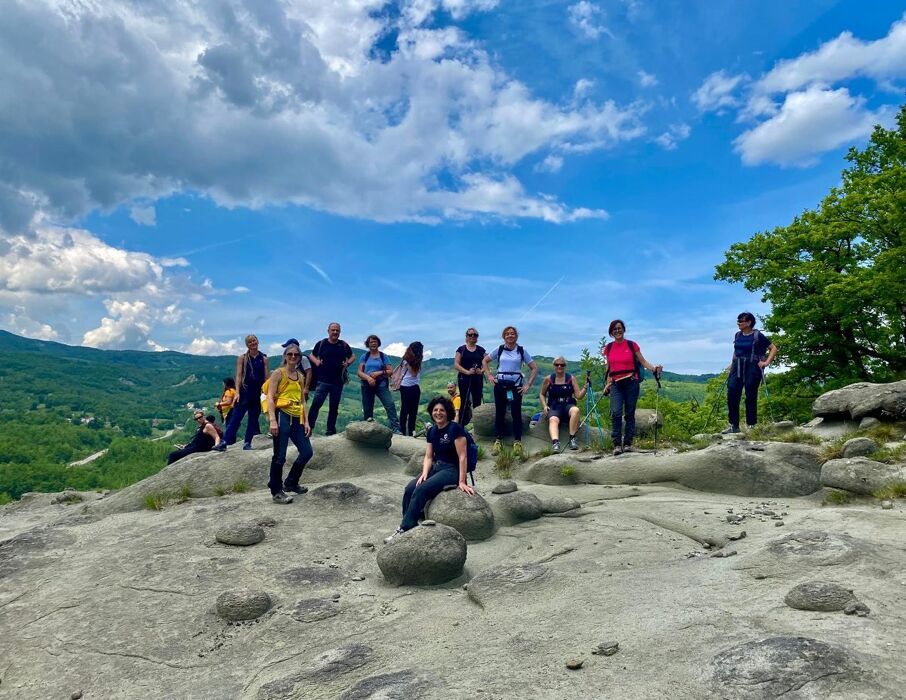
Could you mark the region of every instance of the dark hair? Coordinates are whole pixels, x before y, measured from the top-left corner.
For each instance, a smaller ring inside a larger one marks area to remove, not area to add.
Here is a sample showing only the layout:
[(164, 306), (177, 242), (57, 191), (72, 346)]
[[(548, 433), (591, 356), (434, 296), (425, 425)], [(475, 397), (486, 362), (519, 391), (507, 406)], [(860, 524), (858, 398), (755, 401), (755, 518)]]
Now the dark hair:
[(456, 413), (452, 402), (448, 397), (442, 396), (437, 396), (429, 401), (427, 408), (428, 415), (433, 418), (433, 411), (434, 407), (441, 403), (444, 407), (447, 415), (448, 422), (452, 422), (455, 418)]
[(206, 417), (205, 415), (206, 422), (213, 424), (216, 424), (216, 419), (214, 415), (207, 415)]
[(372, 339), (377, 340), (378, 346), (382, 345), (381, 339), (375, 334), (371, 334), (365, 339), (364, 344), (366, 348), (370, 350), (369, 344)]
[(410, 369), (416, 374), (420, 371), (423, 358), (423, 345), (420, 341), (415, 341), (410, 343), (402, 358), (407, 364)]
[(613, 336), (613, 330), (617, 324), (622, 325), (624, 333), (626, 329), (626, 324), (620, 319), (615, 319), (610, 322), (608, 329), (608, 334)]
[(751, 324), (751, 328), (755, 329), (754, 328), (756, 323), (756, 318), (751, 312), (746, 311), (739, 313), (737, 320), (747, 320)]
[(223, 379), (224, 388), (231, 389), (236, 389), (235, 379), (232, 377), (227, 377)]

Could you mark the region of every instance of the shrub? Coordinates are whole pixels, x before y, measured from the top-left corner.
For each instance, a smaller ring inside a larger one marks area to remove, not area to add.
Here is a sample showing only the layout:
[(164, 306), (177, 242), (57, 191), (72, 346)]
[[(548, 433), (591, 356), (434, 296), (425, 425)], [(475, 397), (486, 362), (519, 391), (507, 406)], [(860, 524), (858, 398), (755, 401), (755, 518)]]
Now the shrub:
[(155, 492), (144, 497), (144, 506), (146, 509), (160, 511), (168, 504), (169, 498), (166, 494)]
[(875, 461), (893, 464), (902, 461), (906, 458), (906, 444), (902, 444), (892, 448), (883, 447), (868, 455), (868, 458)]
[(876, 499), (883, 500), (887, 500), (906, 497), (906, 482), (894, 482), (875, 492), (873, 495)]
[(851, 500), (852, 496), (849, 492), (840, 490), (832, 490), (827, 492), (823, 500), (823, 504), (838, 505), (843, 505), (849, 503)]
[(495, 458), (495, 471), (498, 476), (502, 478), (510, 478), (512, 473), (512, 468), (517, 460), (514, 453), (511, 448), (502, 447), (499, 453)]
[(878, 442), (881, 443), (897, 440), (898, 436), (898, 431), (894, 425), (887, 423), (882, 423), (871, 428), (864, 432), (865, 435), (874, 439)]
[(250, 491), (251, 488), (247, 481), (242, 480), (238, 480), (232, 485), (231, 490), (234, 493), (244, 493)]
[(13, 500), (11, 495), (3, 491), (0, 495), (0, 505), (4, 505), (9, 503)]

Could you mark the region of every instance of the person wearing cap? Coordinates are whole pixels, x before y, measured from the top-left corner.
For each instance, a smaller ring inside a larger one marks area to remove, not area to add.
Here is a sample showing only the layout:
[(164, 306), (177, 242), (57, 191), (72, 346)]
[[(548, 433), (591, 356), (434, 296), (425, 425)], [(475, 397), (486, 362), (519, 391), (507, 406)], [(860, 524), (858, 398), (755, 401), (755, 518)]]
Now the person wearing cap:
[(180, 459), (190, 454), (198, 452), (207, 452), (222, 444), (220, 436), (212, 422), (208, 421), (202, 410), (196, 410), (193, 415), (197, 430), (191, 441), (187, 444), (169, 454), (167, 464), (171, 464)]
[(777, 348), (767, 336), (755, 329), (755, 316), (747, 311), (739, 314), (737, 321), (738, 330), (734, 337), (734, 350), (728, 370), (727, 394), (729, 425), (723, 433), (739, 433), (740, 399), (745, 391), (745, 408), (747, 430), (755, 427), (757, 420), (757, 410), (758, 388), (763, 379), (764, 369), (771, 364), (777, 352)]
[[(311, 383), (313, 374), (311, 361), (303, 354), (300, 358), (298, 365), (299, 370), (304, 374), (305, 379), (303, 391), (303, 400), (307, 401), (309, 390)], [(281, 345), (284, 349), (291, 345), (301, 346), (300, 345), (299, 341), (295, 338), (291, 338)]]

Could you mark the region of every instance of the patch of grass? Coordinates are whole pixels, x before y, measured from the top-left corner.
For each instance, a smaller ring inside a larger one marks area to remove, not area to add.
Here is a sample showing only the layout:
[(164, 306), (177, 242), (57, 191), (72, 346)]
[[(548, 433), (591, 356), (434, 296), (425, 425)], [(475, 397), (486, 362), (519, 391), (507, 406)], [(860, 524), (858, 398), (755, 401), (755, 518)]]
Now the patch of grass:
[(484, 459), (486, 455), (486, 451), (484, 445), (480, 444), (477, 444), (477, 450), (478, 460), (480, 460)]
[(158, 511), (162, 510), (168, 504), (170, 499), (168, 495), (160, 492), (155, 492), (145, 496), (144, 501), (144, 506), (146, 509)]
[(4, 492), (0, 492), (0, 506), (5, 505), (13, 501), (12, 497), (8, 493)]
[(182, 503), (188, 501), (191, 497), (191, 492), (190, 488), (188, 484), (184, 484), (181, 488), (177, 495), (176, 499), (177, 503)]
[(881, 443), (893, 441), (898, 439), (900, 432), (894, 425), (887, 423), (882, 423), (867, 430), (863, 433), (868, 437), (870, 437)]
[(836, 505), (844, 505), (850, 502), (853, 496), (849, 492), (840, 490), (831, 490), (824, 496), (823, 504)]
[(232, 485), (231, 490), (234, 493), (245, 493), (251, 490), (251, 487), (249, 483), (243, 480), (238, 480)]
[(710, 440), (697, 440), (686, 443), (679, 444), (676, 448), (678, 452), (695, 451), (707, 448), (714, 443)]
[(868, 459), (879, 462), (894, 464), (906, 459), (906, 444), (902, 444), (892, 448), (882, 447), (868, 455)]
[(746, 432), (746, 437), (750, 440), (758, 440), (780, 442), (819, 445), (823, 444), (822, 440), (818, 436), (806, 431), (797, 429), (789, 430), (777, 430), (772, 424), (759, 424)]
[(845, 434), (824, 445), (819, 451), (819, 459), (824, 462), (836, 459), (842, 458), (843, 454), (843, 447), (846, 442), (854, 436), (851, 434)]
[(516, 462), (516, 457), (512, 449), (506, 447), (502, 447), (499, 453), (495, 458), (495, 471), (498, 476), (502, 478), (510, 478), (512, 474), (512, 469)]
[(902, 498), (906, 497), (906, 482), (894, 482), (873, 493), (873, 495), (876, 499), (883, 500), (891, 500), (897, 498)]
[(226, 495), (227, 491), (223, 487), (219, 486), (218, 486), (214, 488), (214, 493), (216, 497), (222, 497)]
[(536, 452), (534, 456), (539, 457), (545, 457), (553, 455), (553, 450), (551, 446), (546, 447), (541, 449)]
[(78, 503), (83, 502), (83, 498), (80, 494), (76, 493), (69, 493), (66, 497), (59, 500), (58, 503), (65, 505), (70, 505)]
[(576, 477), (576, 470), (573, 466), (565, 465), (560, 468), (560, 473), (562, 477), (570, 481), (575, 481)]

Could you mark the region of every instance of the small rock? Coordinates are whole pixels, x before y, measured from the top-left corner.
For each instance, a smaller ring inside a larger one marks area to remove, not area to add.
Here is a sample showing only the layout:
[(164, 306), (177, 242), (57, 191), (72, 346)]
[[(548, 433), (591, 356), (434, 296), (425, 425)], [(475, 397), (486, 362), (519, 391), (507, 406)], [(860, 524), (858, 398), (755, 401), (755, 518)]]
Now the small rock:
[(218, 542), (229, 545), (238, 546), (248, 546), (256, 544), (262, 541), (265, 537), (264, 529), (256, 524), (248, 523), (235, 523), (221, 528), (215, 533), (215, 538)]
[(72, 693), (70, 697), (70, 700), (80, 700), (83, 696), (83, 691), (79, 690)]
[(372, 548), (372, 550), (375, 546), (373, 543), (369, 542), (362, 542), (360, 546), (363, 548)]
[(435, 520), (430, 519), (426, 519), (421, 522), (421, 525), (424, 526), (432, 527), (436, 525), (437, 524)]
[(743, 539), (747, 536), (747, 532), (745, 531), (740, 531), (738, 534), (729, 536), (727, 540), (734, 541), (735, 541)]
[(492, 492), (494, 494), (504, 494), (514, 492), (518, 490), (517, 484), (512, 480), (504, 480), (493, 487)]
[(237, 621), (250, 620), (259, 617), (269, 610), (271, 606), (271, 599), (265, 591), (243, 590), (235, 590), (222, 593), (217, 599), (216, 608), (219, 615), (223, 618), (230, 621)]
[(726, 515), (726, 521), (730, 523), (735, 524), (741, 523), (745, 519), (745, 515)]
[(340, 600), (341, 598), (341, 594), (339, 593), (333, 593), (331, 596), (332, 600)]
[(592, 652), (593, 655), (609, 656), (616, 654), (619, 650), (619, 642), (615, 641), (604, 641), (597, 646)]
[(883, 500), (880, 505), (881, 505), (881, 508), (885, 510), (889, 510), (893, 508), (893, 502), (890, 500)]
[(271, 528), (275, 527), (278, 523), (273, 517), (264, 516), (259, 518), (254, 522), (259, 526), (265, 528)]
[(358, 581), (356, 582), (364, 581), (365, 579), (365, 577), (360, 575), (355, 575), (357, 576), (352, 577), (352, 581)]
[(800, 584), (791, 589), (784, 598), (784, 602), (790, 607), (802, 610), (830, 612), (843, 610), (855, 601), (852, 591), (833, 583), (815, 581)]
[(710, 558), (724, 558), (733, 556), (739, 553), (735, 550), (731, 550), (727, 551), (722, 550), (712, 553)]
[(878, 450), (878, 444), (870, 438), (866, 437), (856, 437), (845, 442), (842, 448), (842, 457), (849, 458), (861, 456), (867, 456)]
[(581, 669), (584, 663), (584, 659), (571, 659), (566, 662), (566, 667), (571, 670), (576, 670)]
[(775, 527), (783, 527), (784, 525), (784, 521), (782, 520), (778, 520), (780, 521), (775, 522)]
[(872, 416), (866, 416), (861, 419), (859, 426), (859, 430), (867, 430), (873, 427), (880, 425), (880, 420)]
[(854, 600), (845, 606), (844, 613), (848, 615), (856, 615), (862, 617), (869, 616), (870, 610), (867, 605), (857, 600)]

